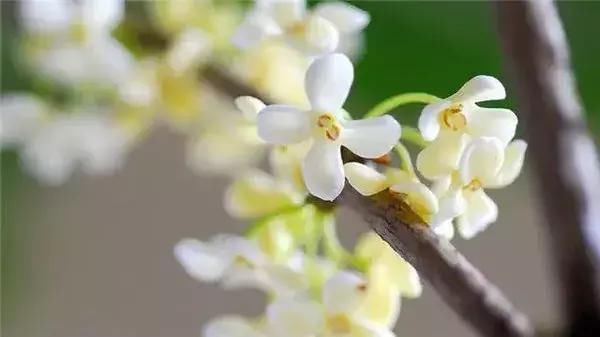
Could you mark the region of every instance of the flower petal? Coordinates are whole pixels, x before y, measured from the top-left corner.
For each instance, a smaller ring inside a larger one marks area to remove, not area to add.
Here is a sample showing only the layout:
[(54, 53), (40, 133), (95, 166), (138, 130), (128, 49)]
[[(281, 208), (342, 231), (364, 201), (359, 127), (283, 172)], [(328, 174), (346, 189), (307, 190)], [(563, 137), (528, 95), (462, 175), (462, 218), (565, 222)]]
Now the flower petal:
[(238, 48), (243, 49), (247, 49), (257, 45), (269, 37), (278, 35), (282, 33), (280, 26), (270, 17), (264, 13), (258, 12), (253, 12), (248, 15), (234, 33), (232, 37), (232, 44)]
[(323, 288), (323, 303), (328, 314), (347, 313), (352, 313), (359, 309), (360, 306), (364, 300), (367, 292), (368, 286), (367, 282), (360, 276), (356, 273), (347, 271), (340, 271), (331, 277), (325, 284)]
[(236, 98), (234, 102), (236, 106), (243, 114), (246, 119), (250, 121), (255, 121), (257, 117), (258, 113), (266, 107), (262, 101), (257, 98), (250, 96), (241, 96)]
[(268, 215), (273, 213), (290, 207), (301, 201), (302, 196), (297, 194), (286, 185), (279, 184), (272, 176), (258, 170), (253, 170), (235, 179), (233, 183), (227, 190), (225, 194), (224, 201), (225, 208), (230, 215), (241, 218), (256, 218)]
[(499, 80), (491, 76), (483, 75), (478, 75), (466, 82), (455, 94), (448, 98), (450, 100), (454, 102), (473, 102), (471, 103), (486, 101), (504, 99), (506, 95), (504, 86), (502, 84)]
[(322, 54), (330, 53), (337, 48), (339, 41), (339, 33), (333, 24), (320, 16), (312, 15), (306, 18), (304, 33), (300, 36), (305, 40), (303, 42), (309, 53)]
[(457, 218), (457, 227), (461, 236), (466, 239), (470, 239), (487, 228), (492, 223), (496, 221), (498, 214), (498, 209), (494, 201), (481, 189), (474, 192), (465, 193), (468, 205), (465, 213)]
[(391, 327), (395, 326), (397, 320), (400, 312), (401, 303), (400, 290), (396, 285), (392, 283), (389, 277), (389, 269), (387, 265), (383, 263), (372, 263), (368, 269), (368, 286), (367, 293), (357, 316), (364, 318), (379, 325), (387, 327)]
[(418, 122), (418, 127), (421, 134), (425, 140), (431, 141), (438, 137), (439, 132), (441, 127), (439, 121), (439, 114), (452, 103), (446, 99), (431, 103), (425, 106), (420, 115)]
[(339, 31), (345, 34), (358, 32), (362, 30), (369, 24), (370, 20), (369, 13), (359, 8), (344, 2), (329, 2), (317, 5), (314, 9), (314, 13), (332, 22)]
[(210, 321), (204, 326), (202, 334), (203, 337), (262, 337), (265, 335), (259, 332), (256, 328), (252, 326), (248, 320), (239, 316), (230, 315), (219, 317)]
[(463, 184), (468, 184), (475, 179), (484, 187), (494, 182), (497, 175), (502, 166), (504, 159), (504, 151), (502, 143), (496, 138), (482, 137), (474, 140), (467, 146), (460, 160), (459, 167), (460, 177)]
[(431, 222), (431, 226), (435, 227), (443, 225), (447, 222), (460, 215), (464, 213), (467, 206), (462, 191), (462, 186), (451, 186), (449, 189), (439, 196), (439, 211), (433, 216), (433, 220)]
[(214, 282), (220, 280), (229, 266), (229, 259), (225, 256), (220, 254), (220, 251), (210, 244), (194, 239), (182, 239), (174, 248), (174, 253), (176, 258), (190, 276), (204, 282)]
[(27, 140), (29, 137), (42, 123), (46, 108), (43, 102), (32, 95), (16, 94), (7, 94), (0, 97), (0, 148), (7, 146), (12, 146), (20, 144)]
[(426, 178), (432, 180), (442, 178), (451, 174), (454, 170), (458, 168), (460, 158), (464, 148), (468, 140), (468, 136), (455, 132), (442, 132), (438, 137), (418, 154), (416, 162), (416, 166), (419, 172)]
[(301, 298), (281, 298), (269, 304), (266, 310), (267, 321), (270, 329), (273, 336), (281, 336), (300, 337), (313, 336), (320, 331), (323, 324), (323, 315), (320, 306), (316, 303), (307, 299)]
[(389, 187), (389, 183), (385, 175), (378, 172), (374, 169), (361, 163), (352, 162), (344, 164), (344, 169), (346, 177), (351, 186), (363, 195), (367, 196), (375, 194), (384, 190)]
[(310, 137), (310, 125), (308, 113), (291, 106), (283, 105), (269, 105), (260, 112), (257, 117), (257, 126), (259, 136), (264, 140), (269, 143), (277, 145), (281, 145), (297, 143)]
[(454, 233), (455, 233), (453, 224), (452, 220), (450, 220), (441, 223), (434, 227), (433, 230), (436, 234), (446, 239), (446, 240), (450, 240), (454, 237)]
[(344, 186), (344, 178), (343, 164), (340, 151), (340, 146), (332, 142), (326, 141), (315, 141), (308, 153), (303, 162), (302, 170), (305, 183), (307, 188), (310, 193), (324, 200), (333, 200), (340, 194)]
[(258, 0), (256, 4), (257, 11), (263, 11), (275, 19), (276, 22), (281, 26), (289, 26), (300, 20), (305, 16), (306, 8), (305, 0)]
[(468, 133), (474, 137), (493, 137), (498, 138), (505, 146), (514, 137), (518, 121), (517, 117), (512, 110), (495, 108), (485, 108), (474, 106), (467, 112), (467, 123)]
[(124, 17), (125, 5), (125, 0), (83, 0), (81, 4), (83, 15), (83, 21), (91, 32), (95, 34), (110, 33), (110, 30), (116, 26)]
[(525, 153), (528, 144), (522, 140), (514, 140), (506, 147), (505, 152), (503, 165), (495, 179), (489, 187), (498, 188), (504, 187), (512, 183), (517, 178), (521, 171), (523, 165)]
[(348, 121), (343, 124), (341, 139), (342, 144), (356, 154), (365, 158), (375, 158), (383, 155), (390, 151), (398, 143), (401, 132), (401, 128), (398, 122), (392, 116), (387, 115), (363, 120)]
[(354, 71), (352, 63), (345, 55), (336, 53), (317, 58), (310, 66), (307, 71), (305, 81), (305, 90), (313, 110), (330, 112), (335, 113), (342, 107), (349, 93), (354, 77)]
[(396, 193), (403, 195), (403, 199), (411, 208), (411, 209), (425, 221), (429, 223), (433, 214), (437, 213), (439, 208), (438, 203), (438, 199), (428, 187), (421, 183), (416, 181), (405, 181), (403, 182), (397, 183), (391, 186), (390, 190)]

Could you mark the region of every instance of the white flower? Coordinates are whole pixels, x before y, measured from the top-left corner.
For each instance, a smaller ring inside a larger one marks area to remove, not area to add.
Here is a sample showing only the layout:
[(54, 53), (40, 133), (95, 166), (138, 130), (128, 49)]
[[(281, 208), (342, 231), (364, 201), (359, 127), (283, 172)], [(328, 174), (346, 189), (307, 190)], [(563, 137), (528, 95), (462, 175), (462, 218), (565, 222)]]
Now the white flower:
[(21, 15), (23, 22), (29, 33), (40, 36), (46, 40), (44, 44), (33, 50), (32, 61), (41, 73), (54, 80), (69, 84), (80, 84), (90, 82), (117, 84), (126, 79), (133, 66), (134, 59), (127, 49), (111, 36), (111, 32), (124, 17), (124, 0), (87, 0), (76, 2), (64, 0), (49, 0), (47, 1), (21, 1)]
[(340, 271), (330, 278), (323, 287), (320, 302), (315, 301), (302, 296), (277, 299), (267, 307), (267, 321), (272, 335), (279, 336), (301, 337), (310, 336), (321, 336), (325, 337), (344, 336), (359, 336), (388, 337), (394, 336), (387, 326), (371, 320), (362, 314), (361, 310), (365, 302), (369, 286), (359, 275), (346, 271)]
[(266, 334), (259, 329), (256, 325), (251, 323), (248, 319), (238, 316), (231, 315), (227, 316), (223, 316), (212, 320), (203, 327), (202, 337), (266, 337)]
[(479, 75), (468, 81), (458, 92), (447, 98), (428, 105), (424, 108), (420, 116), (418, 125), (424, 139), (433, 142), (419, 153), (416, 164), (419, 171), (428, 179), (438, 179), (446, 176), (457, 167), (458, 161), (467, 142), (473, 137), (496, 137), (504, 146), (514, 137), (516, 126), (518, 121), (514, 113), (507, 109), (479, 107), (476, 103), (484, 101), (503, 99), (505, 95), (505, 90), (502, 84), (494, 77)]
[(361, 31), (368, 23), (370, 18), (367, 13), (351, 5), (338, 3), (317, 6), (314, 13), (307, 13), (305, 0), (257, 0), (255, 8), (251, 10), (235, 34), (233, 40), (234, 44), (241, 48), (246, 48), (254, 46), (268, 38), (281, 37), (290, 43), (310, 53), (319, 54), (331, 52), (337, 48), (341, 32), (345, 33)]
[(341, 54), (333, 54), (316, 59), (306, 73), (305, 86), (306, 93), (312, 108), (307, 112), (288, 105), (269, 105), (259, 113), (257, 123), (259, 136), (269, 143), (279, 145), (299, 143), (312, 138), (313, 143), (303, 162), (303, 175), (306, 186), (310, 193), (324, 200), (332, 200), (340, 194), (344, 185), (344, 174), (340, 148), (344, 146), (361, 157), (376, 158), (390, 151), (400, 137), (400, 126), (391, 116), (387, 116), (355, 121), (345, 119), (342, 106), (348, 95), (353, 79), (353, 66), (347, 57)]
[(37, 129), (42, 123), (47, 111), (47, 109), (42, 101), (33, 96), (20, 94), (8, 94), (0, 97), (0, 148), (19, 146), (27, 140)]
[(439, 210), (437, 197), (434, 194), (428, 187), (419, 181), (417, 177), (413, 177), (404, 171), (392, 168), (388, 168), (384, 174), (377, 172), (375, 169), (363, 164), (355, 162), (351, 162), (344, 165), (345, 174), (350, 184), (360, 193), (367, 196), (375, 194), (389, 188), (391, 193), (399, 197), (418, 215), (427, 223), (433, 226), (437, 225), (431, 221)]
[(476, 139), (467, 146), (460, 160), (459, 169), (450, 177), (439, 184), (446, 186), (438, 188), (440, 196), (440, 208), (445, 207), (456, 210), (458, 230), (462, 237), (469, 239), (484, 230), (492, 223), (496, 221), (498, 214), (498, 209), (494, 201), (485, 193), (484, 188), (498, 188), (505, 187), (516, 179), (521, 170), (527, 145), (523, 140), (514, 140), (505, 147), (498, 138), (482, 137)]
[(285, 293), (304, 287), (304, 281), (300, 274), (285, 264), (276, 264), (265, 254), (259, 248), (257, 244), (245, 238), (231, 235), (221, 235), (215, 237), (208, 242), (204, 242), (193, 239), (183, 239), (175, 246), (174, 251), (176, 257), (189, 275), (203, 282), (221, 282), (224, 287), (231, 288), (251, 287), (261, 289), (268, 292)]
[(117, 127), (113, 121), (99, 114), (75, 114), (64, 116), (56, 117), (40, 126), (23, 144), (22, 160), (27, 170), (43, 182), (52, 185), (58, 185), (64, 183), (74, 172), (77, 168), (81, 168), (85, 173), (93, 175), (100, 175), (112, 173), (121, 166), (128, 148), (128, 139), (122, 130)]
[(211, 50), (211, 42), (206, 33), (201, 30), (193, 28), (180, 32), (175, 38), (174, 42), (167, 52), (166, 57), (166, 61), (169, 67), (175, 72), (179, 73), (189, 70), (207, 58)]

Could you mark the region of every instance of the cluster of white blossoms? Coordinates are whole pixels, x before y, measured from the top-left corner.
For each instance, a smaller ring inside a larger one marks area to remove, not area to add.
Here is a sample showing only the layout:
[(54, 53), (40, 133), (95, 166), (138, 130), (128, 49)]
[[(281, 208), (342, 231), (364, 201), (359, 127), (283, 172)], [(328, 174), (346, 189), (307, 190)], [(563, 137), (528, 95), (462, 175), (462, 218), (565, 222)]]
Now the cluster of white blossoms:
[[(267, 304), (263, 314), (256, 317), (222, 316), (205, 325), (203, 337), (289, 336), (294, 337), (392, 337), (402, 297), (415, 298), (423, 291), (416, 270), (374, 233), (363, 234), (352, 251), (343, 247), (336, 233), (335, 202), (347, 182), (365, 197), (380, 193), (408, 207), (440, 236), (451, 239), (456, 229), (463, 238), (472, 238), (496, 220), (499, 209), (484, 190), (508, 186), (520, 174), (527, 145), (523, 140), (513, 140), (518, 120), (511, 110), (477, 106), (478, 102), (503, 99), (506, 93), (501, 83), (491, 76), (476, 76), (446, 100), (424, 93), (399, 94), (377, 105), (360, 119), (343, 108), (354, 80), (354, 60), (360, 52), (363, 31), (371, 20), (367, 12), (341, 1), (325, 2), (309, 8), (304, 0), (256, 0), (253, 5), (223, 0), (183, 0), (143, 2), (145, 14), (127, 18), (124, 0), (49, 0), (20, 2), (26, 60), (31, 67), (31, 92), (4, 94), (0, 99), (0, 147), (17, 150), (26, 169), (43, 182), (56, 185), (65, 182), (77, 169), (89, 174), (107, 174), (121, 166), (127, 153), (158, 124), (187, 137), (187, 165), (200, 174), (228, 174), (233, 181), (224, 194), (224, 207), (232, 217), (250, 222), (244, 236), (219, 235), (208, 241), (185, 239), (175, 246), (175, 256), (190, 276), (202, 282), (218, 283), (226, 288), (256, 288), (266, 293)], [(231, 98), (208, 76), (217, 69), (242, 81), (278, 104), (269, 104), (250, 96)], [(406, 103), (425, 103), (416, 128), (402, 125), (387, 112)], [(419, 146), (415, 165), (404, 142)]]

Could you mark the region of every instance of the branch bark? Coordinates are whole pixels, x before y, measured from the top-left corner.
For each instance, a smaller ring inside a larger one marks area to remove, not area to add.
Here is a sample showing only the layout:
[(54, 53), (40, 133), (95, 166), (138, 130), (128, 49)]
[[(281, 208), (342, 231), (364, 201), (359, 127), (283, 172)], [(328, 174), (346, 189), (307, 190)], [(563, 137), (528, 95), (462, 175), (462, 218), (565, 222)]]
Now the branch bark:
[(600, 168), (594, 143), (588, 133), (584, 121), (582, 105), (578, 96), (570, 63), (568, 44), (555, 4), (548, 0), (528, 0), (524, 1), (502, 1), (494, 2), (497, 14), (497, 22), (506, 60), (517, 87), (520, 110), (525, 118), (526, 136), (529, 143), (533, 169), (538, 180), (546, 227), (552, 244), (553, 261), (558, 276), (562, 306), (566, 319), (567, 336), (589, 336), (600, 332)]
[[(513, 307), (507, 298), (471, 264), (447, 241), (440, 238), (408, 207), (386, 193), (381, 193), (373, 198), (364, 197), (350, 188), (346, 188), (336, 202), (357, 211), (370, 225), (396, 252), (409, 261), (450, 307), (482, 336), (507, 337), (524, 337), (534, 335), (527, 317)], [(201, 77), (216, 88), (234, 97), (244, 95), (253, 95), (269, 102), (255, 90), (237, 81), (215, 66), (207, 66)]]

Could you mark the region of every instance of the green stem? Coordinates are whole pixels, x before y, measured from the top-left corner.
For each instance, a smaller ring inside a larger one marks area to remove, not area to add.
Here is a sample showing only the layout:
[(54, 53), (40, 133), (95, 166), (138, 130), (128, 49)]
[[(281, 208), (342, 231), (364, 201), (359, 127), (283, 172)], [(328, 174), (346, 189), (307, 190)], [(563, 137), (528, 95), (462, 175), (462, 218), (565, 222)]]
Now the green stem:
[(364, 115), (364, 118), (377, 117), (385, 114), (402, 105), (413, 103), (423, 103), (427, 104), (435, 102), (441, 99), (437, 97), (426, 93), (403, 93), (389, 98), (383, 101), (376, 105)]
[(274, 217), (290, 214), (297, 211), (301, 210), (306, 205), (301, 203), (301, 205), (295, 206), (281, 210), (265, 216), (259, 219), (247, 227), (244, 232), (244, 235), (249, 238), (255, 237)]
[(407, 149), (402, 143), (398, 143), (395, 147), (395, 149), (401, 160), (401, 167), (408, 173), (413, 177), (416, 177), (416, 175), (414, 167), (411, 159), (410, 154)]
[(429, 143), (429, 142), (424, 139), (423, 138), (419, 130), (413, 127), (407, 126), (402, 126), (402, 132), (401, 139), (412, 143), (422, 148), (426, 147)]

